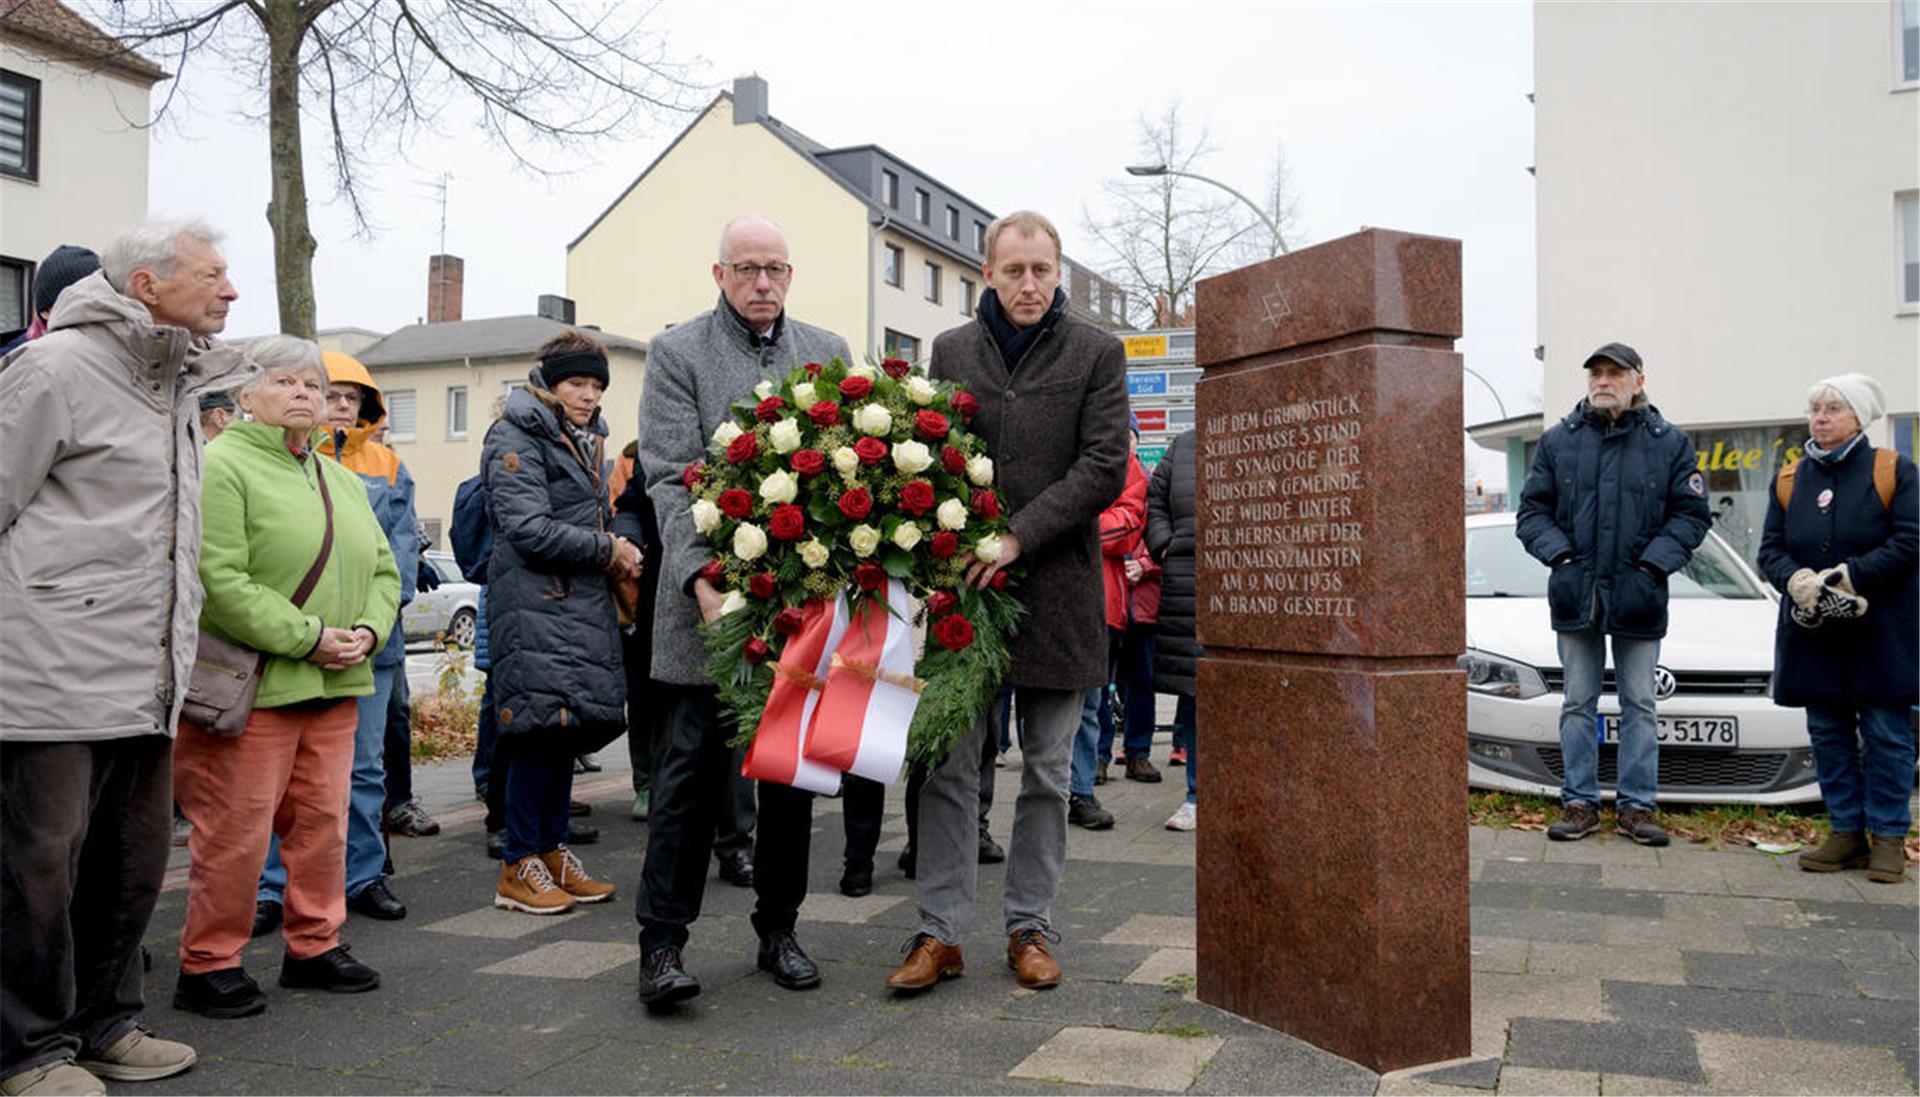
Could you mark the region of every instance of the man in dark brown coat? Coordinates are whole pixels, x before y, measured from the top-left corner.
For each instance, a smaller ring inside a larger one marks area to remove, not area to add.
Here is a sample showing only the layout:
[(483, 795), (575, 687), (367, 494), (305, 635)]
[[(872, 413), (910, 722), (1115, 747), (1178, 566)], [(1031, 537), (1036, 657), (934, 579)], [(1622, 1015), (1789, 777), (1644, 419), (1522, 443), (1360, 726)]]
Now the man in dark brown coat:
[[(1054, 987), (1061, 975), (1047, 948), (1051, 909), (1065, 861), (1070, 750), (1086, 690), (1106, 678), (1104, 593), (1096, 519), (1124, 487), (1128, 455), (1124, 348), (1112, 335), (1067, 314), (1058, 233), (1044, 217), (1024, 210), (996, 220), (986, 232), (985, 282), (974, 321), (939, 335), (932, 346), (931, 376), (960, 383), (980, 401), (970, 426), (987, 444), (1012, 513), (1000, 560), (975, 565), (967, 579), (978, 587), (1018, 559), (1028, 571), (1019, 588), (1029, 614), (1013, 645), (1009, 675), (1024, 721), (1022, 784), (1009, 848), (1004, 901), (1009, 963), (1024, 987)], [(895, 990), (917, 990), (962, 972), (960, 941), (966, 932), (976, 887), (978, 757), (992, 723), (984, 714), (925, 784), (920, 810), (917, 875), (921, 921), (904, 964), (887, 982)]]

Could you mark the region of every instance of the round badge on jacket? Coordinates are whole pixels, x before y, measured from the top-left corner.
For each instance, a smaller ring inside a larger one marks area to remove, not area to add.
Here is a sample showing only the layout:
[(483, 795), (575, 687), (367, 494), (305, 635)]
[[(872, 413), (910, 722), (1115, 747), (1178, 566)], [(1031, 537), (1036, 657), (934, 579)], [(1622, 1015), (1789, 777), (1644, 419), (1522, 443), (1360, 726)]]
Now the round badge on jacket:
[(1834, 495), (1832, 488), (1822, 489), (1816, 500), (1818, 508), (1824, 511), (1830, 508)]

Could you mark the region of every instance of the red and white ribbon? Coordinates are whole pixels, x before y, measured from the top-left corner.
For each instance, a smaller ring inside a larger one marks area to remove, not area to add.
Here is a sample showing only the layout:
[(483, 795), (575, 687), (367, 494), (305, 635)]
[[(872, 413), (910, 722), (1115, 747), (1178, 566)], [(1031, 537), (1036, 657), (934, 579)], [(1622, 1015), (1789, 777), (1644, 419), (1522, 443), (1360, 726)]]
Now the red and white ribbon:
[[(849, 622), (831, 652), (824, 673), (826, 682), (803, 746), (805, 760), (887, 784), (897, 779), (903, 766), (909, 727), (918, 702), (919, 683), (913, 676), (913, 638), (909, 619), (911, 604), (900, 580), (888, 579), (885, 604), (870, 600)], [(841, 595), (836, 616), (845, 614), (845, 595)]]
[(836, 768), (812, 762), (805, 754), (806, 740), (822, 695), (820, 686), (829, 674), (831, 660), (849, 626), (844, 596), (831, 602), (815, 601), (803, 608), (803, 627), (784, 645), (758, 729), (744, 759), (742, 773), (746, 778), (770, 781), (829, 796), (840, 788), (840, 773)]

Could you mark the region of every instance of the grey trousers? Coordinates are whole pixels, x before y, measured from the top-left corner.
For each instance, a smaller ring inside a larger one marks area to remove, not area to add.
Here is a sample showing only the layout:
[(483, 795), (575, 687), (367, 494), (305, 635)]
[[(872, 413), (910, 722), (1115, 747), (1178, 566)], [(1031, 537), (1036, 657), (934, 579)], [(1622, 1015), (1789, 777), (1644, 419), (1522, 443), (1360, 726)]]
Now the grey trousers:
[[(1021, 781), (1009, 846), (1004, 897), (1006, 930), (1049, 928), (1051, 907), (1064, 868), (1071, 745), (1080, 721), (1084, 690), (1023, 688), (1016, 689), (1017, 705), (1025, 721)], [(920, 808), (917, 875), (921, 930), (952, 946), (960, 943), (967, 930), (977, 886), (978, 867), (980, 755), (987, 738), (998, 734), (990, 708), (955, 745), (924, 786)]]

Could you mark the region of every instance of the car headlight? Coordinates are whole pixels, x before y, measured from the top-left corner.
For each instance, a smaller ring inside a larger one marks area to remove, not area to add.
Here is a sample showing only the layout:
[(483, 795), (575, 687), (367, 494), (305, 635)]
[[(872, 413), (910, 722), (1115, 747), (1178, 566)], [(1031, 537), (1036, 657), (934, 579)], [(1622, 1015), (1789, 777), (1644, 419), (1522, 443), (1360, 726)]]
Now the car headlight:
[(1457, 660), (1458, 666), (1467, 674), (1467, 684), (1470, 691), (1495, 696), (1524, 700), (1544, 695), (1549, 691), (1542, 677), (1536, 669), (1529, 665), (1479, 650), (1470, 649)]

